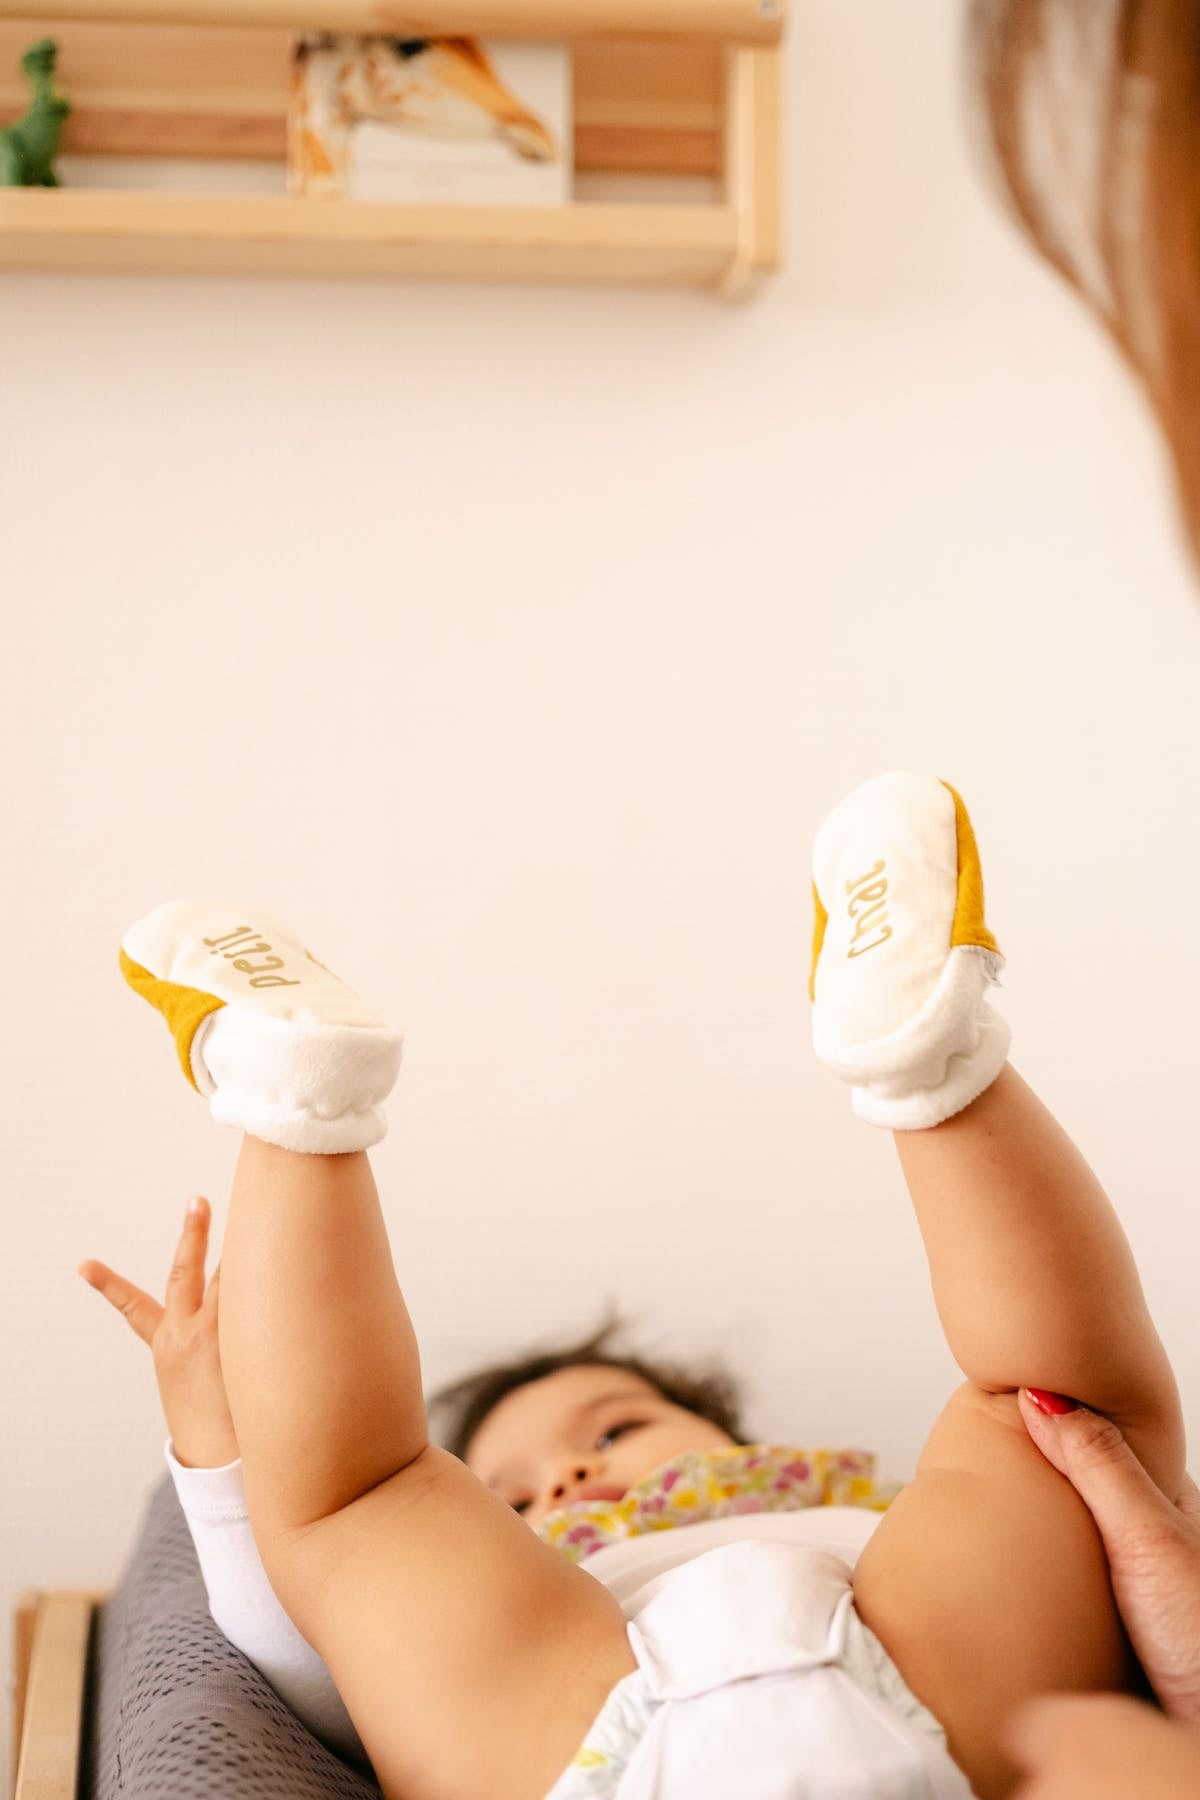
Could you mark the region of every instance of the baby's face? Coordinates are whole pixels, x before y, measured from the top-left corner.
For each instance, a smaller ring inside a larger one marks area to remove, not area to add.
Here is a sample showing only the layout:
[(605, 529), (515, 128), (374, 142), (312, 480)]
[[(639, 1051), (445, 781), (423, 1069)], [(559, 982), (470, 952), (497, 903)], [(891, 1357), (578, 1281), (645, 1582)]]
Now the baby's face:
[(535, 1528), (547, 1513), (590, 1499), (620, 1500), (631, 1487), (658, 1466), (686, 1452), (706, 1452), (729, 1446), (735, 1441), (709, 1421), (670, 1403), (647, 1381), (620, 1369), (597, 1366), (567, 1368), (513, 1390), (486, 1417), (467, 1448), (466, 1465)]

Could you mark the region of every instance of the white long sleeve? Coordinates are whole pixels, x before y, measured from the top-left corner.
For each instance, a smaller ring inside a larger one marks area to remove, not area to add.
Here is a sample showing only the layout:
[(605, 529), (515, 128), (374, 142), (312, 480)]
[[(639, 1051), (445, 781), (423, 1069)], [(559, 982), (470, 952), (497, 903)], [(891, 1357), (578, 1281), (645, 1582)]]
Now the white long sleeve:
[(178, 1461), (169, 1439), (164, 1454), (194, 1543), (213, 1619), (222, 1632), (255, 1666), (302, 1722), (336, 1753), (370, 1767), (361, 1741), (325, 1664), (285, 1612), (269, 1582), (251, 1530), (240, 1460), (214, 1470), (187, 1468)]

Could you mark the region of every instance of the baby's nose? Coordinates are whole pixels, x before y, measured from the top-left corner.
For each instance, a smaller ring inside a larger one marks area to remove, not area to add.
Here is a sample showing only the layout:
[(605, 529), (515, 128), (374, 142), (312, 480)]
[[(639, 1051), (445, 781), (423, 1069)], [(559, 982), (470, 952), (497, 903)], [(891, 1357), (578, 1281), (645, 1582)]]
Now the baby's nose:
[[(571, 1484), (566, 1477), (559, 1479), (552, 1488), (552, 1498), (558, 1500), (562, 1498)], [(573, 1479), (576, 1484), (581, 1484), (587, 1479), (588, 1471), (585, 1466), (577, 1466), (574, 1471)]]

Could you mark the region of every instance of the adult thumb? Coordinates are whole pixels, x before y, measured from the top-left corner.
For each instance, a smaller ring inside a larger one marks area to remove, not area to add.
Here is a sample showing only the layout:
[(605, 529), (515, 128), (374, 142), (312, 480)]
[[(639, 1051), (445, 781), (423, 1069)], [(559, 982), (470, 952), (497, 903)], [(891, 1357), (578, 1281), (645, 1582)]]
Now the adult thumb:
[(1079, 1405), (1062, 1414), (1046, 1414), (1022, 1388), (1018, 1400), (1021, 1416), (1032, 1439), (1045, 1458), (1070, 1481), (1089, 1508), (1106, 1541), (1117, 1537), (1126, 1527), (1143, 1525), (1154, 1515), (1174, 1515), (1175, 1510), (1142, 1466), (1115, 1424)]

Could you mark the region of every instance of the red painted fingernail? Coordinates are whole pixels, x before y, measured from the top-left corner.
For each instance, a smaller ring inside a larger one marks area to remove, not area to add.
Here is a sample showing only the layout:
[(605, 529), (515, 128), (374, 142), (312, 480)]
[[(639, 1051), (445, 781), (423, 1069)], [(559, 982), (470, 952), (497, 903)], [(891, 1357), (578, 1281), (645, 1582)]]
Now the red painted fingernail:
[(1077, 1409), (1079, 1403), (1073, 1399), (1049, 1391), (1027, 1388), (1026, 1392), (1037, 1407), (1045, 1414), (1052, 1416), (1062, 1415)]

